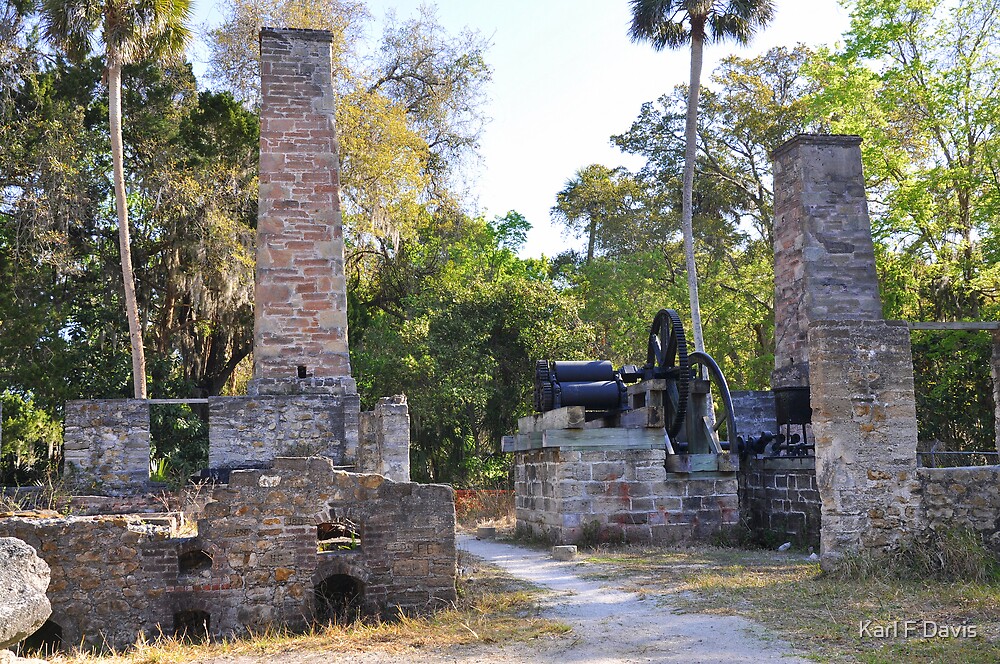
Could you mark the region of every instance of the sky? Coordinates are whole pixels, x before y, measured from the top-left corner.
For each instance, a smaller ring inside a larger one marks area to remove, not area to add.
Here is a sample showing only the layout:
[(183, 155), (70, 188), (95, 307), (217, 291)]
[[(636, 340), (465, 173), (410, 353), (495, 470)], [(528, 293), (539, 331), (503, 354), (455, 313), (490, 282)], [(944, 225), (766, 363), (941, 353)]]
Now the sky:
[[(652, 101), (689, 78), (689, 51), (683, 50), (655, 52), (648, 44), (632, 44), (627, 35), (630, 16), (628, 0), (438, 0), (435, 4), (440, 24), (453, 35), (467, 28), (481, 33), (492, 43), (486, 55), (494, 75), (487, 89), (487, 122), (481, 139), (480, 162), (466, 177), (475, 210), (490, 218), (517, 209), (532, 225), (522, 256), (553, 256), (568, 247), (582, 247), (584, 242), (564, 235), (559, 225), (551, 222), (549, 213), (557, 194), (578, 169), (593, 163), (638, 169), (643, 161), (610, 145), (610, 136), (627, 131), (644, 102)], [(848, 14), (836, 0), (778, 0), (775, 20), (744, 49), (728, 42), (706, 46), (703, 79), (707, 80), (720, 60), (728, 55), (753, 56), (776, 46), (835, 44), (848, 25)], [(387, 11), (393, 10), (400, 20), (415, 15), (423, 0), (367, 0), (373, 20), (368, 31), (371, 41), (379, 37)], [(220, 21), (215, 3), (195, 0), (196, 22), (207, 26)], [(192, 55), (198, 72), (204, 49), (196, 49)]]

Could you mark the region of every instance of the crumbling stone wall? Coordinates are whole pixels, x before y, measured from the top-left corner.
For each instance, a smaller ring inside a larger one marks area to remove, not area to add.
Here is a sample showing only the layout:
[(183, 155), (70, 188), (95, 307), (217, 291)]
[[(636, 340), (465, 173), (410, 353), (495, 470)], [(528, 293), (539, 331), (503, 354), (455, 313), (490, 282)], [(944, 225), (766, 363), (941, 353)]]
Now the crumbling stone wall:
[(373, 411), (361, 413), (357, 467), (358, 472), (377, 473), (395, 481), (410, 481), (409, 451), (410, 437), (410, 422), (407, 401), (404, 395), (380, 398)]
[(916, 451), (917, 429), (909, 330), (905, 323), (880, 321), (817, 321), (809, 328), (809, 353), (813, 425), (816, 441), (816, 465), (818, 486), (822, 502), (821, 549), (825, 564), (835, 565), (838, 557), (848, 552), (889, 549), (919, 528), (920, 486), (916, 476)]
[[(453, 491), (449, 486), (393, 482), (380, 476), (335, 471), (328, 458), (277, 458), (273, 469), (237, 471), (231, 474), (229, 486), (215, 492), (216, 502), (205, 506), (205, 517), (199, 521), (200, 540), (218, 547), (219, 555), (213, 556), (212, 585), (224, 585), (228, 579), (242, 578), (241, 586), (217, 591), (230, 596), (228, 601), (214, 603), (213, 621), (223, 633), (281, 623), (300, 628), (315, 614), (314, 587), (335, 573), (355, 578), (364, 586), (360, 605), (366, 612), (393, 614), (397, 607), (408, 612), (430, 611), (454, 601), (456, 564), (454, 505)], [(349, 550), (317, 553), (318, 528), (322, 524), (342, 524), (356, 530), (360, 547)]]
[(176, 582), (176, 551), (169, 538), (169, 528), (148, 526), (135, 517), (113, 516), (87, 517), (70, 516), (47, 518), (16, 517), (0, 519), (0, 535), (15, 537), (28, 543), (49, 566), (51, 577), (47, 592), (52, 608), (50, 620), (62, 629), (62, 644), (69, 646), (81, 645), (95, 649), (122, 648), (134, 643), (139, 632), (154, 636), (159, 624), (169, 629), (172, 618), (167, 600), (167, 588)]
[(149, 479), (150, 441), (150, 416), (148, 403), (140, 400), (78, 400), (67, 402), (65, 408), (64, 441), (64, 455), (66, 479), (70, 486), (110, 491), (121, 490), (142, 490)]
[(757, 437), (763, 432), (777, 433), (778, 429), (775, 406), (775, 396), (771, 390), (743, 391), (732, 391), (733, 412), (739, 436), (745, 439), (750, 436)]
[(547, 539), (556, 544), (572, 544), (585, 537), (595, 537), (601, 541), (624, 541), (633, 542), (707, 540), (724, 528), (738, 523), (739, 517), (736, 479), (734, 474), (699, 473), (697, 477), (665, 472), (665, 450), (619, 449), (577, 451), (552, 448), (517, 452), (515, 485), (517, 526), (522, 532)]
[(324, 31), (263, 28), (261, 32), (261, 75), (260, 182), (257, 242), (254, 343), (254, 379), (350, 376), (341, 212), (339, 197), (339, 164), (334, 122), (335, 98), (331, 61), (331, 33)]
[(917, 475), (921, 488), (921, 504), (920, 523), (923, 528), (933, 531), (944, 532), (959, 529), (969, 529), (982, 535), (986, 543), (996, 554), (1000, 554), (1000, 466), (981, 467), (929, 468), (918, 468)]
[(882, 316), (860, 152), (860, 136), (797, 135), (773, 152), (775, 204), (774, 246), (775, 258), (775, 367), (772, 377), (772, 388), (810, 385), (807, 333), (811, 321), (830, 319), (851, 320), (877, 320)]
[(740, 472), (745, 473), (746, 481), (740, 488), (743, 492), (741, 508), (752, 531), (762, 541), (772, 541), (778, 539), (791, 542), (797, 545), (819, 547), (820, 541), (821, 505), (816, 476), (815, 457), (796, 458), (786, 457), (782, 458), (748, 458)]
[(279, 456), (324, 456), (332, 459), (335, 465), (353, 465), (357, 453), (360, 400), (357, 394), (300, 394), (294, 395), (243, 397), (210, 397), (209, 402), (209, 467), (215, 469), (266, 466)]
[[(197, 537), (176, 537), (176, 526), (152, 525), (139, 516), (58, 517), (20, 516), (0, 519), (0, 536), (15, 536), (33, 546), (53, 571), (48, 593), (53, 609), (52, 620), (62, 628), (63, 643), (99, 649), (131, 646), (140, 632), (149, 638), (184, 628), (183, 617), (194, 613), (207, 617), (209, 634), (219, 637), (272, 627), (303, 628), (321, 613), (316, 591), (331, 577), (351, 579), (358, 591), (357, 608), (367, 613), (394, 615), (399, 610), (409, 613), (427, 612), (455, 601), (456, 550), (453, 490), (449, 486), (393, 482), (381, 476), (338, 472), (329, 458), (277, 458), (272, 469), (232, 471), (229, 484), (217, 487), (198, 524)], [(350, 534), (344, 541), (321, 552), (323, 533)]]

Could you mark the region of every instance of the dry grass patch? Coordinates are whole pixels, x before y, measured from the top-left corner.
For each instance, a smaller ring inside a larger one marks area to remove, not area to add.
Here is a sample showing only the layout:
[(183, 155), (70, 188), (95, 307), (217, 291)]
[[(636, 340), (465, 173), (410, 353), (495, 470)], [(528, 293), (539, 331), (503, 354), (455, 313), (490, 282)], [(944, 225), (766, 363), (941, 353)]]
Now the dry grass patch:
[(130, 651), (100, 655), (78, 652), (58, 654), (49, 658), (55, 664), (176, 664), (242, 656), (265, 657), (312, 652), (332, 655), (374, 651), (401, 656), (408, 652), (432, 648), (437, 650), (451, 647), (521, 641), (562, 636), (570, 631), (568, 625), (539, 617), (536, 599), (539, 589), (513, 578), (498, 568), (482, 564), (460, 551), (460, 566), (468, 574), (459, 584), (460, 599), (454, 607), (427, 617), (400, 616), (391, 621), (359, 620), (348, 624), (319, 627), (306, 634), (295, 634), (281, 629), (237, 639), (200, 644), (166, 636), (151, 642), (140, 642)]
[[(995, 582), (963, 582), (936, 580), (848, 579), (822, 574), (817, 563), (801, 555), (713, 548), (669, 549), (629, 547), (616, 550), (597, 550), (586, 561), (603, 565), (594, 576), (614, 580), (626, 589), (660, 597), (682, 611), (741, 616), (763, 623), (802, 652), (822, 661), (986, 663), (1000, 661), (1000, 585)], [(949, 626), (976, 625), (977, 638), (904, 638), (902, 620), (926, 621)], [(877, 638), (860, 634), (862, 621), (873, 621), (871, 625), (889, 625), (900, 620), (899, 638)]]
[(473, 531), (479, 526), (489, 526), (496, 527), (499, 531), (508, 532), (513, 530), (515, 522), (514, 492), (510, 490), (496, 489), (458, 489), (455, 493), (456, 520), (460, 530)]

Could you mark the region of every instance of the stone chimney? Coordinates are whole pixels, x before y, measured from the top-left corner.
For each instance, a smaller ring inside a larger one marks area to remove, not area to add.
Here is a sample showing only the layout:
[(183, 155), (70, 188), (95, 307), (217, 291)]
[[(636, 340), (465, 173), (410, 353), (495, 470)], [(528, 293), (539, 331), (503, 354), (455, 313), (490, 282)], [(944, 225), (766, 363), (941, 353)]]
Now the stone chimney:
[(861, 138), (856, 136), (802, 134), (793, 138), (773, 152), (775, 204), (774, 244), (775, 262), (775, 366), (772, 376), (772, 388), (804, 387), (809, 385), (807, 333), (810, 322), (821, 320), (882, 320), (882, 314), (860, 151)]
[(261, 83), (260, 182), (258, 222), (252, 393), (287, 392), (289, 384), (352, 384), (349, 358), (343, 232), (339, 196), (339, 167), (334, 115), (335, 107), (331, 57), (331, 34), (325, 31), (264, 28), (261, 32)]

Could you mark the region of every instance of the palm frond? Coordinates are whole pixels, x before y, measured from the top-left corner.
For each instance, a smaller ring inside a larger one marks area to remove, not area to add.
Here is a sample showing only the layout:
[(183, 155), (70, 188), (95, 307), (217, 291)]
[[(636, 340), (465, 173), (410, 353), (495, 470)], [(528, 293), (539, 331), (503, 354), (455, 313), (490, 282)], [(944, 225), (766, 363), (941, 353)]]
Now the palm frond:
[(774, 0), (630, 0), (632, 19), (629, 30), (630, 39), (634, 42), (647, 41), (658, 51), (666, 47), (674, 48), (690, 43), (693, 32), (703, 38), (709, 38), (714, 41), (733, 39), (741, 44), (746, 44), (757, 30), (767, 24), (774, 16)]

